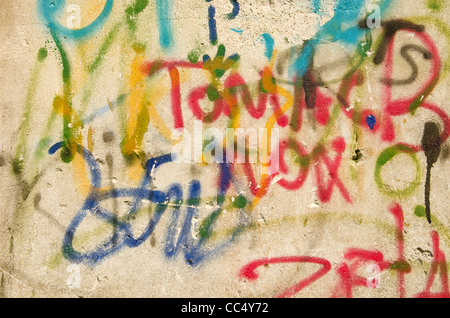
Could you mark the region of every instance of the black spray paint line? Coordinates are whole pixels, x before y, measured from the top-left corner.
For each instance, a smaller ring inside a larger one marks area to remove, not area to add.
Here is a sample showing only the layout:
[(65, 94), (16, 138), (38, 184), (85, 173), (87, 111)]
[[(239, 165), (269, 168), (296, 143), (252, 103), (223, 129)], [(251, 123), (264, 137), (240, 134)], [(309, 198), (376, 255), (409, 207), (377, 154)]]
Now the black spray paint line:
[(0, 286), (0, 296), (1, 298), (5, 298), (6, 297), (5, 288), (5, 283), (4, 274), (2, 271), (1, 275)]
[(50, 213), (43, 209), (40, 205), (40, 204), (42, 197), (41, 193), (37, 193), (34, 197), (33, 202), (34, 209), (39, 212), (45, 216), (53, 223), (64, 233), (65, 231), (65, 226), (64, 226)]
[[(113, 233), (112, 242), (114, 246), (117, 244), (118, 239), (119, 235), (118, 230), (118, 216), (119, 218), (118, 211), (118, 205), (117, 198), (113, 198), (113, 212), (115, 216), (113, 219)], [(110, 181), (110, 186), (113, 191), (114, 189), (113, 177), (114, 165), (114, 161), (112, 156), (109, 152), (106, 157), (106, 161), (108, 166), (108, 177)]]
[(441, 153), (441, 161), (443, 162), (447, 160), (450, 156), (450, 147), (448, 143), (446, 143), (442, 146)]
[(395, 85), (399, 86), (400, 85), (407, 85), (413, 83), (417, 78), (419, 74), (419, 70), (417, 65), (409, 53), (411, 51), (416, 51), (423, 54), (423, 58), (427, 60), (431, 60), (432, 56), (431, 52), (420, 46), (411, 44), (410, 45), (406, 45), (401, 48), (401, 55), (407, 62), (410, 66), (412, 71), (410, 76), (406, 79), (397, 80), (393, 79), (382, 79), (381, 82), (391, 86)]
[[(400, 19), (396, 20), (392, 20), (381, 23), (384, 29), (381, 42), (377, 51), (374, 58), (374, 64), (379, 65), (383, 62), (387, 52), (389, 44), (397, 32), (403, 30), (411, 30), (417, 32), (424, 32), (425, 28), (423, 25), (419, 25), (412, 22), (405, 20)], [(364, 29), (368, 29), (367, 20), (363, 20), (359, 22), (359, 28)]]
[[(117, 243), (119, 235), (118, 230), (118, 225), (119, 211), (117, 198), (113, 198), (113, 212), (115, 216), (112, 220), (113, 231), (112, 242), (115, 247)], [(108, 179), (110, 180), (109, 185), (113, 192), (115, 188), (114, 183), (114, 160), (112, 155), (109, 152), (106, 156), (106, 163), (108, 167)], [(104, 142), (107, 146), (111, 146), (115, 139), (115, 134), (111, 131), (104, 132), (102, 137)]]
[(422, 147), (424, 151), (427, 161), (427, 168), (425, 188), (425, 209), (428, 222), (431, 224), (431, 216), (430, 199), (431, 177), (431, 170), (434, 164), (438, 159), (440, 154), (441, 148), (441, 141), (439, 129), (437, 125), (433, 122), (427, 122), (425, 125), (422, 140)]
[(317, 97), (317, 93), (316, 91), (317, 85), (311, 70), (310, 68), (305, 74), (303, 78), (303, 85), (305, 96), (305, 102), (307, 109), (314, 109), (316, 104)]

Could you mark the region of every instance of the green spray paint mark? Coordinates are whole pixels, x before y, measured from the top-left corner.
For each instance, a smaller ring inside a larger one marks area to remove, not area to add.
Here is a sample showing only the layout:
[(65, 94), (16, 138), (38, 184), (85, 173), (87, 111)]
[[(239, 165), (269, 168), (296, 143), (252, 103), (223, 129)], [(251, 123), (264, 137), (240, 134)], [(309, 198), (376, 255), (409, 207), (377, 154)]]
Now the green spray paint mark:
[(247, 200), (244, 196), (240, 195), (237, 198), (236, 196), (234, 203), (233, 201), (233, 205), (237, 208), (244, 208), (247, 204)]
[[(432, 215), (431, 216), (431, 220), (434, 228), (440, 233), (444, 234), (444, 235), (448, 242), (450, 242), (450, 231), (449, 231), (447, 226), (442, 223), (436, 216)], [(414, 214), (418, 217), (426, 219), (427, 218), (425, 206), (421, 205), (417, 205), (414, 209)]]
[(192, 49), (188, 54), (188, 60), (192, 63), (197, 63), (200, 57), (203, 52), (203, 49), (199, 47)]
[[(448, 46), (449, 44), (450, 46), (450, 26), (445, 23), (446, 22), (442, 20), (433, 16), (418, 16), (416, 17), (412, 17), (408, 19), (412, 21), (413, 22), (419, 24), (431, 24), (437, 28), (446, 38)], [(448, 53), (446, 58), (444, 67), (441, 71), (441, 78), (443, 78), (447, 76), (448, 71), (450, 71), (450, 53)]]
[[(82, 108), (80, 112), (80, 118), (83, 118), (94, 89), (94, 84), (98, 78), (98, 74), (94, 77), (95, 72), (101, 65), (104, 60), (104, 56), (108, 53), (112, 45), (117, 40), (117, 36), (123, 25), (128, 24), (130, 32), (130, 41), (135, 38), (136, 25), (140, 13), (142, 13), (148, 5), (148, 0), (137, 0), (134, 5), (129, 6), (125, 11), (124, 21), (116, 23), (103, 42), (96, 57), (93, 62), (88, 68), (88, 70), (91, 74), (88, 84), (86, 86), (82, 100)], [(122, 48), (126, 47), (126, 42), (123, 42)], [(120, 59), (122, 63), (126, 59)]]
[(71, 69), (69, 61), (67, 54), (64, 49), (61, 42), (55, 33), (51, 29), (51, 34), (61, 58), (63, 69), (62, 75), (63, 81), (66, 85), (70, 83), (71, 73)]
[(61, 151), (60, 156), (63, 162), (68, 163), (72, 161), (76, 151), (72, 148), (75, 139), (73, 130), (74, 130), (72, 119), (73, 115), (73, 110), (71, 104), (71, 68), (68, 56), (64, 49), (62, 44), (60, 40), (56, 35), (54, 30), (50, 30), (51, 34), (61, 58), (63, 70), (62, 71), (62, 77), (64, 85), (63, 87), (64, 91), (63, 116), (63, 147)]
[[(392, 197), (407, 196), (413, 194), (421, 183), (421, 166), (417, 156), (412, 149), (404, 145), (395, 145), (384, 150), (380, 155), (377, 160), (375, 170), (375, 180), (378, 187), (380, 191)], [(403, 189), (392, 189), (383, 182), (381, 176), (381, 171), (383, 167), (396, 156), (402, 153), (409, 155), (415, 165), (416, 169), (416, 174), (415, 179), (410, 185)]]
[(188, 60), (192, 63), (197, 63), (199, 59), (200, 55), (198, 51), (193, 50), (188, 53)]
[(94, 90), (96, 81), (98, 80), (99, 74), (96, 73), (96, 71), (101, 65), (105, 59), (104, 58), (115, 41), (120, 30), (124, 23), (118, 22), (109, 33), (101, 45), (97, 55), (91, 65), (87, 68), (90, 74), (84, 89), (83, 93), (81, 110), (79, 112), (79, 117), (83, 118)]
[(411, 267), (409, 263), (405, 261), (396, 261), (398, 262), (394, 262), (391, 264), (389, 266), (390, 269), (393, 270), (404, 272), (409, 272), (411, 271)]
[(57, 115), (53, 110), (58, 102), (60, 98), (59, 96), (56, 96), (53, 101), (53, 107), (50, 113), (50, 115), (43, 133), (34, 154), (35, 160), (41, 160), (44, 156), (48, 147), (49, 146), (51, 142), (50, 133), (52, 129), (54, 123), (57, 117)]
[(32, 72), (28, 90), (24, 106), (24, 109), (22, 117), (23, 118), (22, 122), (20, 126), (20, 134), (19, 141), (13, 161), (13, 172), (17, 175), (22, 174), (27, 154), (27, 135), (28, 133), (32, 107), (36, 93), (39, 76), (43, 67), (43, 63), (47, 56), (48, 52), (46, 48), (42, 48), (38, 50), (37, 58), (37, 62), (34, 67)]
[(142, 12), (143, 12), (148, 5), (149, 1), (147, 0), (137, 0), (134, 4), (130, 6), (125, 10), (126, 14), (126, 22), (128, 25), (131, 32), (133, 33), (136, 31), (137, 25), (137, 16)]
[(444, 1), (442, 0), (428, 0), (427, 3), (427, 7), (432, 10), (436, 12), (437, 12), (441, 11), (444, 4)]
[(99, 67), (105, 56), (115, 39), (117, 34), (120, 29), (121, 25), (121, 23), (117, 23), (113, 28), (108, 34), (106, 38), (102, 44), (97, 55), (97, 56), (92, 64), (89, 68), (89, 72), (92, 73)]
[(212, 101), (216, 101), (220, 96), (220, 95), (218, 91), (213, 85), (209, 85), (206, 92), (209, 100)]
[(424, 206), (422, 205), (417, 205), (414, 210), (415, 215), (419, 217), (426, 217), (426, 211)]
[(48, 50), (44, 47), (45, 48), (41, 48), (38, 52), (38, 60), (39, 62), (43, 62), (46, 58), (48, 55)]
[[(222, 208), (219, 208), (208, 216), (203, 220), (199, 227), (199, 234), (202, 239), (208, 239), (212, 236), (212, 232), (211, 227), (219, 216), (220, 216), (222, 212)], [(217, 198), (217, 205), (222, 206), (226, 199), (227, 198), (223, 195), (218, 195)]]
[[(394, 236), (396, 230), (395, 226), (384, 219), (377, 218), (369, 215), (345, 211), (334, 211), (333, 213), (327, 212), (321, 212), (307, 213), (300, 215), (288, 216), (271, 220), (266, 220), (268, 221), (263, 223), (257, 222), (253, 222), (241, 228), (242, 232), (246, 232), (269, 228), (278, 227), (282, 224), (298, 224), (302, 222), (305, 225), (314, 222), (322, 223), (335, 222), (354, 222), (366, 226), (374, 226), (378, 229), (382, 230), (386, 235)], [(220, 231), (216, 231), (210, 238), (212, 243), (220, 239), (231, 236), (235, 229), (234, 227)], [(361, 219), (364, 222), (360, 223)]]
[(413, 117), (418, 108), (422, 105), (425, 100), (434, 90), (439, 81), (439, 76), (437, 76), (430, 84), (430, 85), (426, 87), (422, 93), (412, 102), (409, 108), (409, 111)]

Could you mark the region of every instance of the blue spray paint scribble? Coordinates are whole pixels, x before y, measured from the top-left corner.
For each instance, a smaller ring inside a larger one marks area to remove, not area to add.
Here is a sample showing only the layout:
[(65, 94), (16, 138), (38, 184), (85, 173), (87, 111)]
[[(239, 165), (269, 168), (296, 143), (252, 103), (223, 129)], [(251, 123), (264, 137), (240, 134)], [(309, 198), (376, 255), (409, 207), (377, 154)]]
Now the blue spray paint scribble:
[(74, 30), (66, 28), (59, 23), (58, 19), (64, 12), (65, 0), (38, 0), (37, 5), (37, 9), (43, 21), (49, 28), (52, 31), (56, 34), (72, 40), (81, 40), (93, 35), (95, 32), (99, 31), (106, 22), (112, 10), (114, 0), (108, 0), (99, 16), (90, 24), (83, 28)]
[(96, 118), (100, 117), (105, 114), (109, 111), (111, 111), (115, 109), (125, 100), (128, 95), (129, 94), (120, 94), (114, 101), (110, 102), (106, 105), (96, 110), (90, 115), (85, 118), (85, 119), (81, 120), (81, 123), (84, 125), (92, 123)]
[[(145, 166), (145, 173), (139, 188), (122, 188), (107, 190), (100, 190), (102, 181), (99, 166), (92, 154), (85, 148), (78, 145), (77, 150), (83, 157), (89, 169), (92, 186), (91, 190), (83, 205), (71, 221), (67, 229), (63, 240), (62, 249), (64, 257), (75, 263), (83, 263), (95, 266), (108, 257), (127, 247), (132, 248), (138, 247), (147, 240), (154, 231), (169, 204), (173, 202), (172, 215), (168, 226), (164, 248), (164, 254), (169, 259), (175, 258), (180, 252), (184, 252), (186, 263), (194, 267), (209, 259), (231, 244), (240, 233), (248, 220), (241, 217), (232, 234), (227, 238), (211, 247), (206, 248), (206, 244), (211, 245), (209, 239), (211, 235), (212, 227), (222, 212), (225, 195), (230, 186), (232, 178), (229, 164), (220, 164), (220, 176), (219, 189), (217, 198), (218, 208), (205, 218), (206, 224), (202, 232), (207, 234), (197, 239), (192, 234), (193, 221), (199, 214), (198, 208), (201, 198), (201, 186), (199, 180), (192, 180), (189, 185), (186, 203), (187, 209), (183, 224), (177, 239), (176, 235), (180, 220), (183, 192), (181, 186), (176, 183), (171, 184), (166, 192), (155, 190), (150, 190), (152, 177), (157, 168), (173, 161), (171, 154), (149, 159)], [(116, 225), (116, 232), (90, 251), (82, 252), (75, 250), (73, 242), (77, 229), (88, 215), (93, 215), (104, 222)], [(143, 233), (136, 238), (129, 221), (137, 214), (142, 206), (144, 200), (155, 204), (154, 212)], [(124, 216), (119, 218), (116, 214), (100, 206), (101, 202), (112, 198), (130, 198), (134, 199), (130, 209)], [(63, 142), (59, 142), (49, 149), (49, 154), (53, 154), (63, 146)]]
[(227, 13), (227, 18), (231, 20), (236, 18), (240, 11), (240, 6), (237, 0), (230, 0), (230, 1), (233, 6), (232, 12), (228, 14)]
[(376, 124), (376, 118), (372, 115), (370, 115), (366, 117), (366, 123), (369, 127), (372, 131), (373, 130)]
[(215, 6), (214, 8), (211, 4), (208, 9), (208, 19), (209, 31), (209, 35), (210, 43), (214, 45), (217, 43), (217, 33), (215, 15)]

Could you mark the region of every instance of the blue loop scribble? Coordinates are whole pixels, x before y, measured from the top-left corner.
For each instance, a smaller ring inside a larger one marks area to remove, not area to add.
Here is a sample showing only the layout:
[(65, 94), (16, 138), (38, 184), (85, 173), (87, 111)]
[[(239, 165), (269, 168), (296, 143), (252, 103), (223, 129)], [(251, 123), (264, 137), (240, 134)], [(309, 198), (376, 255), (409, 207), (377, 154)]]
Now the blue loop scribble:
[[(199, 180), (192, 180), (189, 185), (187, 201), (183, 204), (183, 189), (178, 183), (174, 183), (169, 186), (166, 192), (151, 189), (152, 176), (159, 167), (173, 161), (172, 155), (168, 154), (149, 159), (145, 166), (145, 174), (138, 188), (116, 188), (104, 190), (100, 188), (102, 183), (99, 165), (91, 153), (82, 146), (77, 145), (77, 152), (82, 155), (89, 169), (92, 188), (83, 205), (71, 221), (65, 233), (62, 245), (62, 250), (64, 257), (73, 262), (91, 265), (97, 265), (106, 258), (127, 247), (132, 248), (138, 247), (147, 240), (154, 231), (167, 208), (172, 205), (171, 219), (168, 226), (164, 248), (164, 254), (169, 259), (174, 258), (183, 250), (186, 263), (192, 266), (196, 266), (220, 252), (231, 243), (241, 232), (247, 221), (241, 218), (231, 235), (209, 248), (204, 247), (212, 245), (209, 241), (213, 225), (221, 214), (225, 196), (230, 186), (232, 178), (229, 163), (220, 164), (220, 171), (217, 201), (218, 208), (207, 217), (208, 221), (204, 229), (206, 235), (195, 238), (192, 233), (193, 220), (198, 218), (198, 206), (201, 200), (201, 186)], [(78, 251), (74, 248), (73, 243), (77, 229), (89, 214), (114, 227), (114, 232), (105, 240), (90, 251), (82, 252)], [(145, 200), (155, 205), (151, 218), (142, 233), (136, 237), (130, 221), (137, 215)], [(122, 218), (101, 206), (101, 202), (116, 198), (129, 198), (134, 199), (128, 212)], [(49, 148), (49, 153), (53, 154), (64, 146), (62, 141)], [(187, 207), (184, 221), (180, 225), (181, 209), (182, 205)], [(177, 229), (181, 225), (181, 230), (177, 237)]]
[(240, 9), (240, 6), (237, 0), (230, 0), (230, 1), (233, 6), (232, 12), (227, 14), (227, 18), (231, 20), (231, 19), (235, 19), (239, 13)]

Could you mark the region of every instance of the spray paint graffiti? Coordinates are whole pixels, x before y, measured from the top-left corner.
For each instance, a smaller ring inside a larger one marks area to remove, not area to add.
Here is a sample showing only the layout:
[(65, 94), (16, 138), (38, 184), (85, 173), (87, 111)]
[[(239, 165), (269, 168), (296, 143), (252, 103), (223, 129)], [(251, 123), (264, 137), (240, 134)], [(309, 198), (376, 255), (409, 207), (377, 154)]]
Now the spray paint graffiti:
[[(397, 255), (395, 259), (379, 248), (345, 247), (340, 259), (301, 254), (296, 256), (252, 257), (254, 261), (240, 262), (237, 278), (258, 282), (257, 268), (277, 264), (314, 264), (320, 266), (308, 277), (276, 289), (275, 296), (286, 297), (298, 296), (334, 273), (335, 285), (330, 284), (328, 296), (352, 297), (359, 286), (380, 289), (386, 272), (397, 274), (396, 296), (445, 297), (449, 295), (445, 252), (450, 240), (446, 221), (442, 221), (442, 202), (432, 200), (442, 188), (433, 185), (433, 179), (448, 156), (447, 142), (450, 132), (448, 109), (444, 99), (435, 98), (447, 83), (450, 60), (445, 46), (450, 42), (449, 26), (437, 16), (447, 8), (440, 0), (418, 4), (432, 11), (428, 16), (399, 17), (391, 12), (399, 4), (393, 0), (372, 1), (354, 0), (299, 2), (299, 8), (309, 10), (319, 21), (307, 39), (284, 43), (270, 28), (254, 35), (245, 22), (251, 20), (251, 6), (241, 1), (201, 1), (195, 6), (200, 21), (190, 30), (181, 28), (180, 2), (170, 0), (131, 0), (124, 6), (112, 0), (79, 6), (61, 1), (38, 0), (35, 9), (42, 30), (50, 39), (39, 48), (27, 91), (11, 169), (22, 191), (14, 216), (10, 247), (14, 251), (13, 237), (19, 235), (23, 219), (22, 206), (51, 173), (48, 167), (56, 162), (72, 172), (72, 187), (83, 203), (71, 206), (70, 220), (61, 225), (57, 217), (52, 219), (63, 230), (58, 251), (54, 251), (52, 266), (56, 267), (63, 262), (78, 263), (97, 268), (147, 244), (159, 239), (164, 262), (175, 262), (180, 254), (191, 271), (207, 270), (210, 265), (247, 240), (249, 233), (277, 227), (264, 219), (261, 224), (256, 217), (272, 202), (282, 202), (285, 196), (295, 200), (277, 205), (281, 213), (288, 210), (288, 223), (308, 224), (306, 209), (361, 209), (367, 196), (380, 200), (372, 212), (387, 206), (396, 223), (380, 226), (377, 231), (393, 228)], [(407, 215), (419, 223), (426, 219), (431, 234), (432, 258), (425, 286), (421, 292), (406, 288), (405, 279), (416, 273), (405, 252), (405, 205), (416, 207)], [(54, 60), (58, 60), (58, 84), (45, 111), (50, 110), (46, 122), (35, 132), (31, 122), (38, 111), (34, 106), (40, 89), (49, 76), (45, 69)], [(178, 162), (171, 156), (183, 133), (200, 139), (200, 148), (189, 161)], [(259, 140), (257, 155), (266, 154), (271, 160), (252, 160), (252, 138), (239, 139), (236, 131), (259, 128), (265, 131)], [(189, 129), (194, 121), (216, 131), (213, 140)], [(430, 291), (439, 269), (442, 292)], [(252, 47), (242, 48), (231, 39), (251, 39)], [(34, 194), (34, 207), (42, 213), (42, 194)], [(338, 227), (352, 232), (352, 226), (341, 220)], [(414, 122), (421, 135), (405, 125), (406, 121)], [(312, 204), (302, 201), (310, 191), (314, 199)], [(214, 157), (224, 160), (207, 160), (204, 149)], [(144, 217), (145, 221), (141, 227), (135, 225), (135, 220)], [(275, 7), (277, 1), (268, 1), (264, 6)], [(189, 166), (179, 175), (180, 163)], [(362, 190), (368, 184), (372, 195)], [(31, 143), (30, 130), (37, 136)]]

